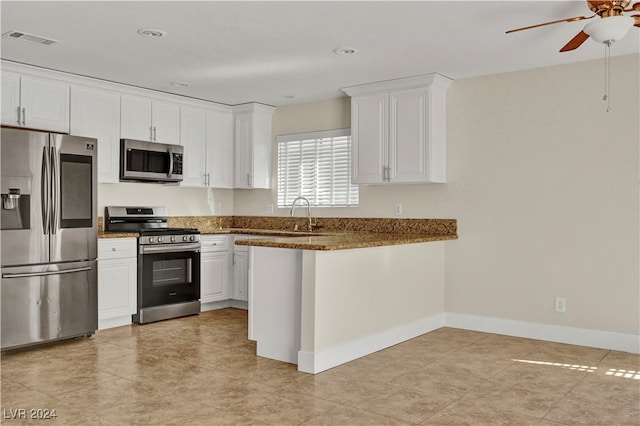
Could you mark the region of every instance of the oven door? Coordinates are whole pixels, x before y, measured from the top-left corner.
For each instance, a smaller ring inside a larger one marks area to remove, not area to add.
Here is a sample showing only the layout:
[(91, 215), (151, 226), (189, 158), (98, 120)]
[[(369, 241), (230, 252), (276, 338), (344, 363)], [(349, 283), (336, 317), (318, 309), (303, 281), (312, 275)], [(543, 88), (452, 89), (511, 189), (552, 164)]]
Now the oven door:
[(200, 244), (165, 244), (167, 245), (147, 246), (141, 245), (140, 250), (138, 270), (138, 308), (145, 308), (199, 300), (200, 296)]

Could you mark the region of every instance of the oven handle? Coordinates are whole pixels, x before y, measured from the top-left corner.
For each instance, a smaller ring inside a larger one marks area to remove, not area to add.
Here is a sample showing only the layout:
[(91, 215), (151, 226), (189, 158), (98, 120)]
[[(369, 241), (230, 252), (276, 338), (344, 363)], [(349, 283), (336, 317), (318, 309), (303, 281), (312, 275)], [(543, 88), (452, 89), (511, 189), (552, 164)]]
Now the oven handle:
[(200, 252), (202, 246), (198, 243), (196, 244), (167, 244), (161, 245), (151, 246), (139, 245), (139, 254), (169, 253), (184, 252)]

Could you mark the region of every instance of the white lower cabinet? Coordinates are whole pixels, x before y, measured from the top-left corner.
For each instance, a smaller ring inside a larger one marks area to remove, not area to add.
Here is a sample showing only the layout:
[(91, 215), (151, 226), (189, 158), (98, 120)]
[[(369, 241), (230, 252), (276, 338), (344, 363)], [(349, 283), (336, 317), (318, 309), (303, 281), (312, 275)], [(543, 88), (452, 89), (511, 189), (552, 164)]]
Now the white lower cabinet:
[[(226, 300), (230, 298), (229, 284), (229, 277), (231, 266), (231, 258), (228, 243), (229, 238), (225, 235), (221, 236), (217, 236), (201, 235), (201, 304)], [(204, 310), (207, 310), (205, 305)]]
[(232, 300), (248, 301), (249, 271), (249, 246), (235, 246), (233, 255), (234, 281)]
[(98, 239), (98, 311), (99, 329), (104, 329), (124, 325), (131, 323), (131, 315), (136, 313), (137, 307), (137, 271), (136, 238), (116, 238), (112, 239)]

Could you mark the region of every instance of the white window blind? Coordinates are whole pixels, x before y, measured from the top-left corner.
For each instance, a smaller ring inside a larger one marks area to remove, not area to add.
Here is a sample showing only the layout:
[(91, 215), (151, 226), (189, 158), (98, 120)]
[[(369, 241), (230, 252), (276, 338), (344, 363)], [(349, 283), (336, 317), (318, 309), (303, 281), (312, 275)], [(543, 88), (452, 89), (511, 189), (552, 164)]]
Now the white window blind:
[(338, 130), (279, 136), (277, 137), (278, 153), (278, 194), (277, 201), (278, 207), (289, 207), (295, 198), (299, 196), (306, 197), (312, 206), (323, 207), (358, 206), (358, 186), (351, 183), (351, 129), (338, 129)]

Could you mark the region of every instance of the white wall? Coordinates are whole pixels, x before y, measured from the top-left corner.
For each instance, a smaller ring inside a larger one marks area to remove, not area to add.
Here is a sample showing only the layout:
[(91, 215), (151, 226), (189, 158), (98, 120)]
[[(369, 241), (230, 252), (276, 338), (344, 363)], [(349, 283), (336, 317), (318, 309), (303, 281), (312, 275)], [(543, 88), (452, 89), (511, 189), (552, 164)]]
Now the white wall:
[(233, 215), (233, 190), (202, 188), (192, 188), (143, 183), (119, 183), (117, 184), (99, 184), (98, 189), (98, 216), (104, 216), (104, 206), (167, 206), (170, 216)]
[[(361, 186), (360, 207), (347, 209), (314, 209), (315, 216), (394, 217), (393, 205), (403, 203), (404, 217), (458, 218), (459, 240), (446, 243), (446, 312), (634, 334), (640, 333), (640, 130), (638, 125), (640, 82), (639, 54), (612, 58), (612, 112), (606, 113), (602, 95), (604, 80), (602, 60), (455, 81), (447, 95), (447, 183), (441, 185)], [(274, 115), (274, 135), (349, 127), (349, 102), (345, 99), (279, 108)], [(234, 215), (264, 215), (265, 204), (275, 204), (275, 191), (234, 191)], [(553, 310), (555, 295), (567, 298), (567, 312), (561, 315)], [(286, 215), (286, 209), (277, 209), (275, 215)]]

